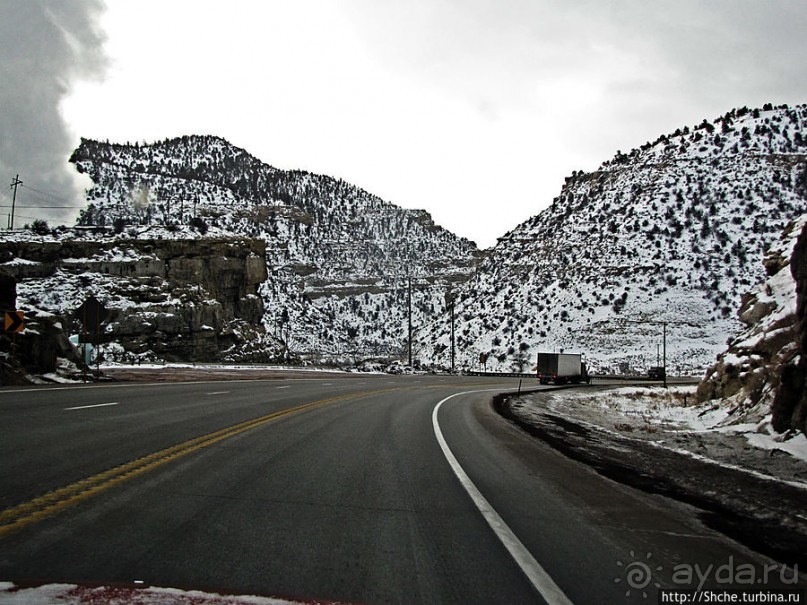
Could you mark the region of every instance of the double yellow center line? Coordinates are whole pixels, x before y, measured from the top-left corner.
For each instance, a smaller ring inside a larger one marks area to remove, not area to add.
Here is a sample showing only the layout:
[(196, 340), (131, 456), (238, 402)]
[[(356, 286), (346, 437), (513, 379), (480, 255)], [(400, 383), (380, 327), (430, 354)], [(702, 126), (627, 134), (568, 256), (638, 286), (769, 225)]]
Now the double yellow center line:
[(363, 397), (381, 391), (366, 391), (323, 399), (269, 414), (215, 431), (134, 460), (47, 493), (41, 496), (0, 512), (0, 538), (53, 515), (64, 509), (96, 495), (117, 485), (153, 470), (164, 464), (255, 428), (288, 416), (341, 401)]

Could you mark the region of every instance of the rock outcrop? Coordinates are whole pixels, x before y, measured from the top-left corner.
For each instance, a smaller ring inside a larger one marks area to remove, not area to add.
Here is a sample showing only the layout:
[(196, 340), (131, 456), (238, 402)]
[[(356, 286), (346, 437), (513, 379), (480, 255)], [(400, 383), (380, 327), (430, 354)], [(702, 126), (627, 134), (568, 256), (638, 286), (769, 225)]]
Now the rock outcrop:
[[(0, 384), (14, 384), (30, 382), (30, 374), (52, 374), (61, 369), (78, 371), (81, 363), (78, 352), (70, 343), (59, 318), (47, 313), (32, 311), (24, 315), (24, 328), (19, 332), (0, 331)], [(5, 313), (19, 311), (17, 301), (17, 279), (10, 273), (0, 268), (0, 321), (4, 320)]]
[[(98, 241), (66, 238), (0, 242), (0, 265), (17, 279), (21, 302), (29, 309), (39, 309), (58, 314), (67, 322), (72, 322), (71, 333), (85, 332), (92, 342), (98, 341), (106, 357), (121, 360), (213, 361), (226, 359), (241, 360), (272, 355), (262, 321), (264, 310), (258, 288), (267, 278), (265, 243), (261, 240), (245, 238), (202, 238), (193, 240), (113, 239)], [(79, 326), (83, 320), (74, 313), (89, 296), (95, 297), (107, 311), (103, 326)]]
[(795, 340), (796, 344), (795, 355), (781, 368), (780, 387), (772, 406), (772, 427), (777, 431), (798, 430), (807, 435), (807, 358), (805, 354), (807, 350), (807, 224), (804, 225), (790, 261), (790, 269), (796, 285), (797, 303), (795, 322)]
[(747, 328), (738, 336), (730, 340), (728, 350), (718, 356), (718, 362), (710, 368), (698, 388), (698, 401), (703, 402), (713, 400), (728, 402), (735, 422), (760, 422), (771, 413), (771, 427), (779, 433), (797, 429), (806, 433), (807, 399), (805, 392), (805, 362), (804, 357), (807, 296), (807, 214), (787, 228), (778, 244), (767, 254), (764, 264), (769, 278), (743, 297), (738, 317)]

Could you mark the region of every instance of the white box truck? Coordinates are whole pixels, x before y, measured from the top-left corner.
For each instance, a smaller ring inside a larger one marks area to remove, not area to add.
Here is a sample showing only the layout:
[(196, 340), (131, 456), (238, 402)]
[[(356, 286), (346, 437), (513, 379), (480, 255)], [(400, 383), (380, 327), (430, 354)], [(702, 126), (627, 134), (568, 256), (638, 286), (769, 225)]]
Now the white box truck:
[(537, 378), (541, 384), (560, 384), (590, 382), (590, 378), (581, 354), (547, 353), (537, 353), (536, 372)]

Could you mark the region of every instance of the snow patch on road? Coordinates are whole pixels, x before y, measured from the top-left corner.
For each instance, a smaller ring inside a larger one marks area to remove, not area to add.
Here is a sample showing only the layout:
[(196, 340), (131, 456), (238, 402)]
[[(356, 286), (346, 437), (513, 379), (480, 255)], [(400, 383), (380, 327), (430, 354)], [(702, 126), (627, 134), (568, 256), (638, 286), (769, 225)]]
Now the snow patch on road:
[[(89, 603), (104, 603), (108, 605), (301, 605), (306, 602), (256, 596), (237, 596), (223, 595), (198, 591), (186, 591), (170, 588), (148, 587), (88, 587), (69, 584), (51, 584), (33, 587), (20, 587), (8, 582), (0, 582), (0, 605), (28, 605), (33, 602), (42, 605), (75, 605)], [(338, 605), (333, 601), (316, 601), (323, 604)]]

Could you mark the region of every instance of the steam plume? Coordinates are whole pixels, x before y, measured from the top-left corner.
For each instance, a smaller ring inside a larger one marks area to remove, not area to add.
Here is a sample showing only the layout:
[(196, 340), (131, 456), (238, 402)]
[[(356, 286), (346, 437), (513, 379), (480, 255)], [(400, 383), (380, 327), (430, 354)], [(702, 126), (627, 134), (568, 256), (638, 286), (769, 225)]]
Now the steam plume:
[(71, 221), (77, 211), (61, 208), (43, 208), (47, 206), (79, 206), (83, 196), (73, 168), (67, 161), (72, 149), (78, 142), (65, 123), (60, 112), (60, 104), (77, 79), (101, 77), (106, 63), (102, 47), (104, 39), (97, 22), (105, 6), (101, 0), (0, 0), (0, 82), (0, 192), (0, 227), (5, 227), (11, 198), (9, 184), (17, 173), (24, 184), (18, 191), (16, 226), (37, 218), (61, 222)]

